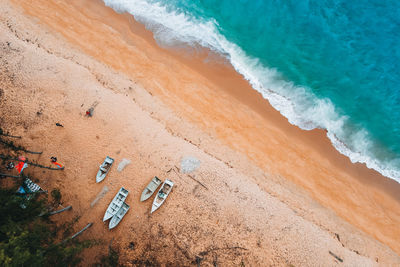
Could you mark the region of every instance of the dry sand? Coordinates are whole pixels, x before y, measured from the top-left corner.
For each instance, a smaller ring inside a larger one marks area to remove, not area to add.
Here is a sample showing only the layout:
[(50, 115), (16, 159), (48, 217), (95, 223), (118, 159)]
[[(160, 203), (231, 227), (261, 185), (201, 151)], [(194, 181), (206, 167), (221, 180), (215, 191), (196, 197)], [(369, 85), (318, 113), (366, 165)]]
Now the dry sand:
[[(60, 214), (57, 220), (64, 221), (76, 215), (82, 216), (76, 230), (90, 222), (95, 224), (81, 237), (103, 239), (105, 244), (85, 251), (84, 266), (94, 262), (105, 252), (109, 242), (121, 250), (121, 264), (138, 265), (147, 261), (156, 265), (186, 266), (196, 264), (196, 257), (202, 258), (202, 266), (211, 266), (216, 262), (222, 266), (257, 265), (333, 266), (339, 263), (328, 251), (343, 259), (342, 265), (364, 266), (375, 265), (400, 265), (400, 229), (400, 185), (359, 164), (353, 164), (333, 149), (322, 131), (304, 132), (291, 125), (254, 92), (243, 79), (224, 63), (206, 64), (201, 61), (209, 55), (203, 50), (191, 58), (158, 48), (149, 32), (127, 15), (118, 15), (99, 1), (33, 1), (3, 0), (0, 4), (0, 122), (2, 127), (23, 136), (23, 144), (34, 150), (44, 150), (43, 156), (30, 158), (46, 164), (54, 154), (67, 169), (59, 172), (44, 171), (30, 167), (26, 171), (40, 178), (40, 185), (47, 190), (57, 187), (62, 191), (64, 205), (73, 205), (73, 211)], [(139, 203), (140, 193), (154, 175), (173, 180), (176, 185), (166, 202), (155, 214), (149, 215), (151, 201)], [(111, 231), (101, 220), (107, 205), (122, 185), (130, 191), (127, 201), (131, 209), (119, 226)], [(120, 173), (114, 166), (105, 181), (96, 185), (94, 176), (106, 154), (114, 158), (117, 165), (124, 157), (133, 161)], [(179, 173), (180, 161), (184, 156), (194, 156), (201, 161), (200, 168), (189, 174)], [(83, 114), (93, 103), (98, 103), (91, 119)], [(110, 190), (103, 197), (96, 198), (105, 186)], [(64, 128), (55, 126), (56, 121), (63, 124)]]

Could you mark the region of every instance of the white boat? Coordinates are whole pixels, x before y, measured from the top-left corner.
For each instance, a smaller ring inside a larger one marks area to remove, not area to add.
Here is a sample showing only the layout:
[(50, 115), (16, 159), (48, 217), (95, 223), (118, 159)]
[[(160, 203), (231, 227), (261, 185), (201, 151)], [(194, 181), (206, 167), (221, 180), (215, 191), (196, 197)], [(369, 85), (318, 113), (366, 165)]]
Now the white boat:
[(143, 191), (141, 195), (140, 201), (144, 201), (151, 197), (156, 190), (162, 182), (159, 178), (155, 176), (150, 182), (147, 186)]
[(96, 176), (96, 182), (98, 183), (102, 181), (104, 179), (111, 168), (112, 165), (114, 161), (115, 160), (110, 157), (108, 155), (102, 164), (101, 166), (100, 164), (99, 170)]
[(111, 229), (117, 226), (122, 219), (128, 211), (130, 207), (129, 206), (129, 205), (124, 202), (122, 206), (118, 212), (114, 215), (110, 221), (109, 225), (109, 229)]
[(108, 207), (103, 218), (103, 221), (105, 221), (109, 219), (115, 215), (120, 209), (123, 205), (124, 202), (128, 195), (129, 191), (125, 189), (122, 187), (111, 202)]
[(174, 184), (171, 180), (167, 179), (166, 179), (162, 185), (155, 198), (152, 206), (151, 213), (152, 213), (160, 207), (164, 202), (168, 196), (171, 191)]

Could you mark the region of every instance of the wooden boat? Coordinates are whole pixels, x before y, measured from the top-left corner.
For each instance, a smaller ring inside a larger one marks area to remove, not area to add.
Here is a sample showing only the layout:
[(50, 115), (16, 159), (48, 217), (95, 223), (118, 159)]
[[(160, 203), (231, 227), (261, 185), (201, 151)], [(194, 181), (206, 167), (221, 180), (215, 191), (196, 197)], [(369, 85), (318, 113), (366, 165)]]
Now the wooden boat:
[(108, 156), (106, 158), (100, 167), (98, 172), (96, 176), (96, 182), (98, 183), (104, 180), (104, 179), (111, 168), (112, 165), (114, 161), (115, 160)]
[(144, 201), (151, 197), (156, 190), (162, 182), (159, 178), (155, 176), (150, 182), (147, 186), (143, 191), (141, 195), (140, 201)]
[(105, 221), (109, 219), (115, 215), (120, 209), (123, 205), (124, 202), (128, 195), (129, 191), (125, 189), (122, 187), (111, 202), (108, 207), (103, 218), (103, 221)]
[(166, 179), (162, 185), (155, 198), (152, 206), (151, 213), (152, 213), (160, 207), (164, 202), (171, 191), (174, 184), (171, 180), (167, 179)]
[(109, 229), (111, 229), (117, 226), (122, 219), (128, 211), (130, 207), (129, 206), (129, 205), (124, 202), (122, 205), (122, 206), (118, 212), (114, 215), (110, 221), (109, 225)]

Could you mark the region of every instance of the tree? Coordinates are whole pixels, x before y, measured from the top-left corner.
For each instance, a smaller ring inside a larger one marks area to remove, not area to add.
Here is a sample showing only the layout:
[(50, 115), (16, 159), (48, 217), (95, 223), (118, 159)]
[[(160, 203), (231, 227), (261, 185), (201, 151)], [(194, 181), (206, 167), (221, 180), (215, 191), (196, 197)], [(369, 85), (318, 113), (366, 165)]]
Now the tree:
[[(12, 142), (4, 140), (0, 137), (0, 144), (4, 147), (0, 154), (3, 164), (0, 164), (0, 173), (6, 174), (2, 177), (13, 177), (14, 186), (8, 187), (3, 185), (7, 183), (0, 183), (0, 266), (76, 266), (81, 260), (79, 254), (86, 248), (96, 243), (93, 241), (79, 241), (75, 239), (62, 242), (70, 233), (74, 224), (78, 221), (79, 217), (71, 221), (59, 226), (50, 219), (47, 211), (49, 207), (61, 201), (61, 192), (57, 189), (53, 190), (51, 194), (53, 199), (52, 203), (48, 202), (47, 195), (41, 194), (33, 194), (33, 196), (28, 198), (26, 194), (16, 194), (17, 188), (21, 185), (26, 177), (24, 175), (16, 176), (8, 175), (4, 167), (7, 161), (12, 160), (18, 160), (17, 156), (19, 152), (31, 153), (32, 151), (27, 150), (21, 146), (16, 145)], [(29, 165), (42, 168), (53, 169), (30, 161), (26, 161)], [(14, 136), (7, 134), (0, 127), (0, 136)]]
[[(0, 266), (76, 266), (81, 260), (78, 254), (85, 248), (90, 246), (95, 243), (91, 241), (85, 241), (81, 242), (73, 240), (63, 243), (59, 241), (63, 238), (65, 232), (71, 228), (72, 223), (59, 227), (46, 216), (39, 217), (47, 204), (47, 199), (40, 199), (36, 196), (28, 201), (19, 195), (15, 194), (16, 188), (8, 189), (0, 188), (0, 211), (2, 215), (0, 218)], [(25, 204), (27, 208), (21, 208), (21, 203)]]

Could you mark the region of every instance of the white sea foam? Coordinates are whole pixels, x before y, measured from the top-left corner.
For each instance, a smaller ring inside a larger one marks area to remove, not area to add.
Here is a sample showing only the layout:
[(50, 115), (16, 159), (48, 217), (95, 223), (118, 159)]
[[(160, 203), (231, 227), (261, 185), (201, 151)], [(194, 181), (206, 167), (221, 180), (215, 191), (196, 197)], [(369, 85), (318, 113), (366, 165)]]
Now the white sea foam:
[(350, 130), (348, 126), (348, 118), (338, 113), (330, 100), (317, 98), (308, 88), (297, 86), (288, 81), (284, 81), (277, 70), (263, 66), (256, 58), (249, 57), (240, 47), (226, 39), (219, 31), (218, 23), (214, 20), (202, 21), (168, 9), (164, 6), (154, 1), (138, 0), (103, 0), (105, 4), (118, 12), (127, 12), (131, 14), (148, 29), (152, 31), (156, 40), (160, 45), (174, 47), (184, 44), (192, 46), (200, 45), (225, 56), (231, 63), (233, 67), (247, 79), (254, 89), (260, 92), (264, 98), (268, 99), (272, 106), (279, 111), (293, 124), (305, 130), (320, 128), (327, 130), (327, 136), (338, 151), (350, 158), (353, 163), (360, 162), (388, 177), (400, 182), (400, 158), (379, 161), (373, 154), (374, 145), (366, 131), (362, 129)]

